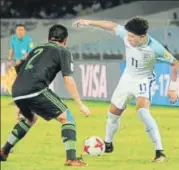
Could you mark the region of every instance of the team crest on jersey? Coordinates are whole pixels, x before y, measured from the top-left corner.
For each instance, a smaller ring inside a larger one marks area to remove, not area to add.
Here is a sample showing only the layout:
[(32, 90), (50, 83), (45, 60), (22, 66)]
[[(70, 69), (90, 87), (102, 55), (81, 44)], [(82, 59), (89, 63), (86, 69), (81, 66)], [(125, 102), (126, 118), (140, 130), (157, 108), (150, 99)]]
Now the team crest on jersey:
[(171, 55), (167, 50), (164, 54), (164, 58), (167, 59), (168, 59), (172, 56)]
[(26, 54), (26, 50), (24, 49), (22, 49), (21, 52), (23, 55)]
[(32, 41), (29, 45), (30, 48), (33, 48), (34, 46), (33, 42)]
[(152, 58), (152, 54), (148, 53), (144, 53), (143, 55), (143, 59), (146, 60), (150, 60)]

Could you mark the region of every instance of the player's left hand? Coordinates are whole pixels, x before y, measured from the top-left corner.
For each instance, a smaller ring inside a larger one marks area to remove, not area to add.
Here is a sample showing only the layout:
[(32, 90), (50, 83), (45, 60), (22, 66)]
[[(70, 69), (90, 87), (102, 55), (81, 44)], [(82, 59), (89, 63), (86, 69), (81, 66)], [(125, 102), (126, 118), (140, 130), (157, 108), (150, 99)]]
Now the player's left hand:
[(27, 56), (26, 55), (22, 57), (21, 60), (26, 60)]
[(167, 94), (171, 102), (172, 103), (178, 102), (177, 101), (178, 97), (177, 92), (177, 90), (168, 90), (168, 94)]
[(16, 61), (16, 64), (17, 66), (21, 64), (21, 60), (17, 60), (19, 61)]
[(87, 106), (86, 106), (83, 104), (81, 104), (80, 107), (80, 111), (83, 112), (86, 117), (88, 117), (90, 115), (90, 111)]
[(72, 27), (77, 27), (84, 26), (88, 26), (90, 24), (90, 20), (87, 20), (82, 19), (78, 20), (72, 23)]

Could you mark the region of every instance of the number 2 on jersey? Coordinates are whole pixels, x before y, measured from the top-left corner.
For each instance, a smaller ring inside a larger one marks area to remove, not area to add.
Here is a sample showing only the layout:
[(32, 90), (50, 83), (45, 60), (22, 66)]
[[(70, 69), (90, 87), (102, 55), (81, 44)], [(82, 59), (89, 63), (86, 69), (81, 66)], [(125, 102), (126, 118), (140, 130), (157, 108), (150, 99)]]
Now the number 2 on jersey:
[(30, 69), (34, 68), (33, 67), (32, 61), (40, 54), (42, 53), (44, 49), (43, 48), (39, 48), (34, 51), (34, 55), (32, 57), (28, 62), (25, 68), (25, 70)]

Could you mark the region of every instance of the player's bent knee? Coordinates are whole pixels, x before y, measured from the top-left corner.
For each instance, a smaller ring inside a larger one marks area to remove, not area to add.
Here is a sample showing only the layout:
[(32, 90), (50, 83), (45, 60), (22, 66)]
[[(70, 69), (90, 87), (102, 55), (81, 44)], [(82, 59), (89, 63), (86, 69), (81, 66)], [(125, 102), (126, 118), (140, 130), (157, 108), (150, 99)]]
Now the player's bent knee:
[(148, 98), (144, 97), (138, 97), (136, 101), (136, 108), (137, 110), (141, 108), (144, 108), (149, 109), (150, 107), (150, 100)]
[(62, 113), (56, 118), (58, 122), (59, 121), (62, 125), (65, 124), (69, 124), (67, 123), (74, 124), (75, 124), (75, 122), (69, 109), (66, 110), (66, 111)]
[(32, 120), (27, 119), (27, 123), (31, 126), (33, 125), (37, 122), (38, 118), (38, 117), (35, 113), (32, 119)]
[(29, 126), (33, 126), (37, 121), (38, 120), (38, 116), (36, 115), (34, 115), (32, 119), (28, 119), (24, 117), (21, 118), (21, 120), (25, 121)]
[(68, 124), (68, 120), (64, 118), (59, 117), (61, 118), (59, 118), (58, 116), (57, 121), (59, 121), (62, 125), (67, 124)]
[(117, 108), (114, 104), (111, 103), (109, 110), (109, 111), (115, 115), (121, 116), (120, 115), (122, 114), (125, 109), (121, 109)]

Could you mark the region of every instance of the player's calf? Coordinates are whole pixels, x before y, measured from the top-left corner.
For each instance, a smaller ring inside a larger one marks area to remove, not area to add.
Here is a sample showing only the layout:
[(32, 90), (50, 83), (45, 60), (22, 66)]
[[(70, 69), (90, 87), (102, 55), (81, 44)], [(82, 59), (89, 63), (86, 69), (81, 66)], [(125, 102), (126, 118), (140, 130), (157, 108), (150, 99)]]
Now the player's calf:
[(11, 132), (11, 133), (8, 138), (8, 139), (5, 144), (3, 148), (1, 149), (0, 154), (0, 160), (2, 161), (6, 161), (9, 154), (12, 149), (27, 133), (31, 127), (34, 122), (35, 124), (35, 117), (34, 119), (31, 123), (31, 126), (28, 120), (24, 118), (22, 119), (16, 124)]

